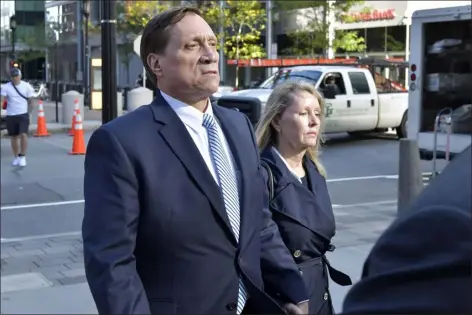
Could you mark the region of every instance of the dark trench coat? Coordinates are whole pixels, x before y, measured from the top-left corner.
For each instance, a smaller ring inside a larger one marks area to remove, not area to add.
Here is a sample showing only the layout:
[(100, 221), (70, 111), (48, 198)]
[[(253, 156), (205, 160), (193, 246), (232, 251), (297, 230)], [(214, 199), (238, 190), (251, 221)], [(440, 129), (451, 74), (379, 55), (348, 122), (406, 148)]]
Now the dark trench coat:
[[(325, 179), (318, 171), (315, 165), (309, 158), (305, 157), (304, 162), (307, 179), (309, 183), (307, 188), (290, 172), (284, 162), (272, 148), (266, 148), (261, 154), (263, 166), (263, 173), (270, 189), (269, 177), (271, 173), (273, 181), (273, 197), (270, 203), (270, 207), (274, 220), (278, 226), (283, 239), (299, 268), (300, 272), (303, 276), (310, 297), (309, 308), (310, 314), (325, 315), (330, 315), (334, 313), (329, 288), (329, 275), (334, 282), (342, 285), (351, 285), (351, 280), (347, 275), (331, 267), (325, 256), (325, 252), (334, 250), (335, 246), (331, 242), (336, 230), (334, 214)], [(272, 172), (268, 173), (266, 167)]]

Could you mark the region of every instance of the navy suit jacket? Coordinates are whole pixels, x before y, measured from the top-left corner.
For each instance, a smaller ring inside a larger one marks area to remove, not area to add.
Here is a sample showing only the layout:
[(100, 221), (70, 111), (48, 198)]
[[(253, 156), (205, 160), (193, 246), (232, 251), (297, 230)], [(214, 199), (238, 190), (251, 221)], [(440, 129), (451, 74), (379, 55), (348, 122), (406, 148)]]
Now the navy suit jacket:
[(282, 241), (268, 209), (268, 193), (262, 177), (259, 156), (250, 122), (244, 115), (232, 110), (213, 105), (213, 109), (227, 139), (234, 157), (239, 181), (241, 217), (240, 241), (235, 240), (219, 189), (184, 124), (158, 92), (153, 102), (104, 125), (93, 134), (89, 142), (85, 161), (83, 239), (86, 276), (99, 313), (107, 314), (235, 314), (238, 294), (238, 278), (242, 278), (252, 300), (252, 312), (267, 313), (282, 313), (281, 309), (264, 291), (264, 285), (284, 297), (284, 301), (295, 303), (307, 299), (303, 281), (288, 251)]
[(441, 174), (432, 181), (403, 216), (397, 219), (382, 235), (373, 248), (365, 263), (362, 278), (351, 290), (344, 301), (343, 314), (460, 314), (472, 314), (472, 208), (471, 193), (472, 189), (471, 148), (469, 147), (446, 167)]

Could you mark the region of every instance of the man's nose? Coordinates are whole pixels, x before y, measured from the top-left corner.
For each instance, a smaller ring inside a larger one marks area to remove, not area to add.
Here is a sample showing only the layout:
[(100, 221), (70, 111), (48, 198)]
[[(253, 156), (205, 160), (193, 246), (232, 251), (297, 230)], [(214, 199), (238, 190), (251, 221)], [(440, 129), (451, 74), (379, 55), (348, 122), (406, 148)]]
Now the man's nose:
[(204, 63), (205, 64), (209, 64), (215, 62), (216, 62), (217, 56), (217, 52), (214, 51), (214, 49), (208, 48), (206, 48), (205, 51), (200, 58), (200, 62)]
[(204, 64), (210, 64), (212, 63), (214, 58), (212, 57), (214, 56), (208, 55), (202, 55), (200, 58), (200, 62)]

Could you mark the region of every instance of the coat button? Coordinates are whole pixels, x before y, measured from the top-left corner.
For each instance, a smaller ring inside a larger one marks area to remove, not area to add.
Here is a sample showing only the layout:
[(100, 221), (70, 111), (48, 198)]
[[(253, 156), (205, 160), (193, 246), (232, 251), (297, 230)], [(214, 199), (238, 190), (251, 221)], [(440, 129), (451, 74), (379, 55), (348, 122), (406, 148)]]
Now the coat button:
[(328, 293), (325, 293), (323, 298), (325, 299), (323, 300), (328, 300)]
[(295, 258), (299, 258), (301, 255), (301, 251), (300, 250), (296, 250), (293, 254), (293, 255)]
[(227, 307), (227, 309), (231, 311), (236, 309), (237, 308), (237, 304), (233, 302), (229, 303), (228, 303), (226, 307)]
[(300, 275), (303, 275), (303, 272), (300, 268), (299, 271)]

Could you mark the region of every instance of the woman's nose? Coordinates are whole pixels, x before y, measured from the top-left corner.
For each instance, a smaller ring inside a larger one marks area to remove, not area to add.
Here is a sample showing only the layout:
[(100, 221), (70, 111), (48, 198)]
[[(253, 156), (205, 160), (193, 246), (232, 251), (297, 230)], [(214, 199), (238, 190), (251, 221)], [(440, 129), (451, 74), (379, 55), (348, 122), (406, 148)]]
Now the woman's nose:
[(310, 115), (310, 119), (309, 123), (310, 127), (315, 126), (319, 124), (319, 120), (317, 116), (313, 114), (314, 115)]

